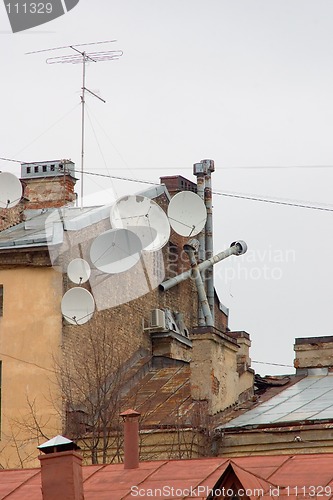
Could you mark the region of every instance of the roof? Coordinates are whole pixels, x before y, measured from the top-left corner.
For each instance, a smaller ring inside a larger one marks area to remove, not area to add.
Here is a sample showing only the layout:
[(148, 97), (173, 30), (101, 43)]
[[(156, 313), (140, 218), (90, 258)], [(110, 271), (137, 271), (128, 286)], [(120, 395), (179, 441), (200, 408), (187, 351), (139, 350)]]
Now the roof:
[(48, 245), (54, 245), (63, 243), (63, 229), (68, 230), (80, 229), (86, 227), (92, 223), (105, 219), (109, 216), (110, 207), (89, 207), (81, 209), (77, 207), (63, 207), (58, 209), (45, 209), (27, 210), (24, 212), (26, 220), (5, 230), (0, 232), (0, 250), (5, 249), (35, 247), (44, 247)]
[[(263, 456), (254, 456), (235, 458), (207, 458), (201, 459), (141, 462), (139, 468), (125, 470), (123, 464), (95, 465), (83, 467), (83, 476), (85, 500), (132, 500), (135, 496), (144, 500), (155, 498), (179, 500), (205, 500), (212, 491), (233, 484), (248, 491), (242, 497), (251, 499), (276, 497), (301, 498), (316, 498), (322, 496), (332, 499), (333, 483), (333, 454), (311, 454), (313, 455)], [(25, 469), (21, 470), (0, 470), (0, 499), (17, 500), (42, 500), (40, 469)]]
[[(78, 208), (80, 207), (69, 207), (29, 210), (24, 210), (25, 221), (0, 232), (0, 250), (5, 250), (15, 248), (29, 248), (51, 246), (63, 243), (63, 229), (69, 231), (74, 231), (82, 229), (107, 219), (109, 219), (111, 205)], [(142, 195), (152, 199), (164, 194), (169, 198), (171, 198), (164, 185), (151, 187), (139, 193)]]
[(167, 427), (175, 427), (175, 422), (179, 425), (190, 425), (191, 421), (191, 412), (196, 407), (196, 403), (192, 400), (190, 382), (190, 368), (189, 363), (173, 360), (162, 358), (153, 358), (152, 364), (147, 364), (146, 374), (132, 387), (124, 399), (126, 407), (130, 406), (135, 408), (144, 417), (142, 428)]
[(290, 423), (304, 421), (312, 421), (333, 420), (333, 374), (327, 372), (323, 374), (324, 370), (320, 369), (309, 370), (310, 375), (289, 386), (273, 397), (259, 404), (254, 408), (233, 419), (226, 424), (219, 427), (227, 429), (230, 428), (249, 428), (274, 424)]

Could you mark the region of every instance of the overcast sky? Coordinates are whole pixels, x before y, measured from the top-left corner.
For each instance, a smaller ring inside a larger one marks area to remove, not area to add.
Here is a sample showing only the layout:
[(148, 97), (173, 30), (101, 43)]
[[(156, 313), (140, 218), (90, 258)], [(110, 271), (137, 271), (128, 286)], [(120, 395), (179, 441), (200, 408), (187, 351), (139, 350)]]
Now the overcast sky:
[[(80, 167), (80, 95), (82, 65), (45, 64), (46, 58), (71, 54), (67, 49), (30, 55), (24, 53), (54, 47), (116, 39), (115, 43), (87, 48), (93, 50), (123, 50), (120, 60), (88, 64), (86, 86), (105, 99), (106, 104), (87, 96), (86, 171), (159, 182), (159, 176), (180, 174), (193, 180), (192, 165), (204, 158), (214, 159), (213, 189), (221, 193), (237, 193), (269, 199), (288, 200), (324, 207), (332, 202), (333, 168), (322, 168), (333, 165), (332, 137), (333, 133), (333, 3), (329, 0), (97, 0), (81, 0), (74, 9), (58, 19), (28, 31), (12, 34), (4, 5), (0, 5), (1, 81), (0, 157), (27, 161), (42, 161), (69, 157)], [(216, 288), (221, 300), (230, 310), (230, 328), (249, 331), (252, 339), (252, 360), (292, 366), (294, 338), (332, 334), (332, 212), (294, 207), (214, 195), (215, 254), (236, 239), (245, 239), (249, 248), (248, 254), (238, 259), (233, 257), (215, 266)], [(122, 194), (139, 191), (146, 185), (86, 175), (85, 194), (95, 193), (95, 199), (101, 200), (100, 190), (105, 191), (105, 201)], [(260, 374), (293, 373), (293, 368), (252, 363)], [(20, 174), (20, 164), (0, 161), (0, 169)]]

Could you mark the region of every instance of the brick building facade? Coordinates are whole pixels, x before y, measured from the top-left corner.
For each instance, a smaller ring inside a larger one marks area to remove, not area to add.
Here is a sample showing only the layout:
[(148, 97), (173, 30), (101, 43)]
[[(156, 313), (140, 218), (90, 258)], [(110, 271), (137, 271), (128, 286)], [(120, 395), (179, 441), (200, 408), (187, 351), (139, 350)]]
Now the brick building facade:
[[(160, 273), (167, 279), (189, 268), (189, 262), (183, 248), (186, 239), (172, 232), (168, 244), (160, 251), (146, 254), (129, 272), (112, 275), (102, 280), (97, 272), (83, 286), (94, 295), (98, 308), (92, 321), (81, 326), (71, 325), (62, 318), (60, 305), (63, 294), (74, 286), (65, 273), (66, 265), (71, 259), (88, 255), (92, 238), (108, 227), (109, 219), (105, 210), (95, 207), (81, 211), (73, 206), (75, 179), (71, 162), (61, 161), (22, 165), (23, 198), (18, 206), (0, 213), (2, 223), (0, 237), (0, 282), (3, 286), (3, 315), (0, 319), (2, 368), (2, 430), (0, 454), (0, 463), (6, 466), (29, 465), (35, 458), (34, 450), (41, 431), (48, 436), (62, 431), (66, 421), (65, 417), (54, 410), (54, 403), (58, 400), (58, 408), (64, 410), (63, 399), (54, 368), (54, 360), (76, 360), (79, 345), (83, 346), (94, 328), (97, 336), (100, 325), (107, 329), (119, 359), (126, 363), (131, 377), (124, 375), (123, 396), (133, 397), (133, 389), (143, 405), (145, 401), (143, 381), (153, 369), (157, 380), (161, 373), (170, 373), (170, 380), (174, 380), (171, 370), (179, 369), (179, 384), (164, 389), (170, 397), (179, 390), (182, 398), (172, 402), (170, 398), (150, 408), (149, 413), (160, 414), (154, 424), (147, 418), (143, 429), (156, 431), (156, 439), (161, 439), (161, 429), (172, 428), (172, 423), (166, 419), (178, 405), (202, 403), (208, 416), (215, 418), (227, 408), (250, 397), (253, 392), (253, 372), (250, 367), (249, 347), (250, 341), (248, 334), (229, 332), (227, 310), (220, 303), (215, 292), (215, 327), (198, 327), (198, 299), (194, 281), (189, 279), (166, 291), (159, 290)], [(195, 191), (196, 184), (179, 176), (162, 178), (161, 186), (147, 190), (143, 195), (152, 199), (166, 211), (171, 195), (185, 189)], [(80, 231), (62, 231), (63, 246), (51, 245), (47, 231), (52, 209), (67, 206), (63, 227), (80, 227)], [(156, 309), (171, 315), (175, 327), (151, 329), (151, 315)], [(32, 409), (44, 427), (37, 432), (30, 430), (26, 420), (31, 417)], [(183, 425), (187, 428), (191, 424), (184, 416)], [(16, 443), (21, 443), (21, 456), (18, 455)], [(93, 217), (94, 225), (83, 222)], [(57, 172), (50, 169), (55, 165), (62, 169)], [(57, 249), (54, 257), (50, 248)], [(173, 431), (179, 434), (179, 426)], [(185, 330), (180, 332), (180, 323)]]

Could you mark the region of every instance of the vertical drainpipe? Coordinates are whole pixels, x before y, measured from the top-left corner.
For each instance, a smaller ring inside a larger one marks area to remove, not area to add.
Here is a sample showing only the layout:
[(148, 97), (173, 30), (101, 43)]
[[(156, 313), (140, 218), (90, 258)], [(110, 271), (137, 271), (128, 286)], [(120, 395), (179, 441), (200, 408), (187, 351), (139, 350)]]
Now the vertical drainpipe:
[(214, 324), (207, 298), (203, 281), (200, 272), (198, 268), (198, 264), (196, 260), (195, 253), (199, 245), (199, 241), (195, 239), (191, 239), (188, 243), (184, 245), (184, 251), (188, 254), (191, 264), (192, 272), (192, 276), (195, 281), (198, 293), (199, 303), (204, 316), (206, 326), (214, 326)]
[[(205, 198), (205, 177), (207, 172), (206, 169), (206, 165), (201, 162), (193, 165), (193, 173), (197, 178), (197, 194), (204, 202)], [(199, 264), (205, 260), (206, 260), (206, 252), (205, 243), (206, 245), (205, 228), (198, 234), (197, 238), (199, 242), (198, 259)], [(199, 299), (198, 304), (198, 326), (205, 326), (206, 324), (205, 318)], [(205, 276), (203, 271), (202, 279), (205, 281)]]
[[(205, 239), (206, 259), (213, 257), (213, 225), (212, 202), (212, 190), (211, 173), (215, 171), (214, 160), (202, 160), (202, 163), (206, 166), (205, 183), (205, 193), (204, 197), (207, 213), (207, 220), (205, 230)], [(207, 298), (213, 320), (214, 323), (214, 271), (212, 266), (206, 272), (206, 280)]]

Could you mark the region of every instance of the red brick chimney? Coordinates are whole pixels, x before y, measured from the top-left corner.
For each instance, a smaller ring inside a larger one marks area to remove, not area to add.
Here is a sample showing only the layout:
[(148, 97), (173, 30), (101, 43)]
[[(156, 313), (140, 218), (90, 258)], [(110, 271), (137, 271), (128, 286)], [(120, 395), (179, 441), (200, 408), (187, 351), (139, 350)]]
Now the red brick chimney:
[(76, 195), (74, 191), (75, 184), (77, 180), (75, 176), (75, 164), (70, 160), (52, 160), (52, 161), (29, 163), (21, 163), (21, 181), (23, 190), (20, 202), (16, 206), (9, 208), (0, 208), (0, 232), (24, 221), (24, 211), (30, 209), (37, 209), (58, 208), (70, 204), (74, 204), (76, 200)]
[(197, 192), (197, 184), (179, 175), (174, 176), (166, 176), (160, 177), (160, 183), (166, 186), (171, 196), (173, 196), (179, 192), (187, 190)]
[(29, 163), (21, 163), (21, 179), (25, 185), (24, 194), (27, 200), (26, 209), (58, 208), (67, 204), (75, 202), (76, 197), (74, 191), (74, 187), (77, 179), (75, 177), (75, 164), (70, 160), (52, 160), (52, 161)]
[(124, 424), (124, 469), (134, 469), (139, 467), (139, 421), (140, 413), (139, 413), (132, 409), (128, 409), (119, 415), (123, 418)]
[(45, 454), (38, 457), (41, 464), (42, 495), (44, 500), (84, 500), (82, 469), (82, 457), (77, 451), (79, 448), (75, 443), (62, 436), (58, 436), (37, 447)]

